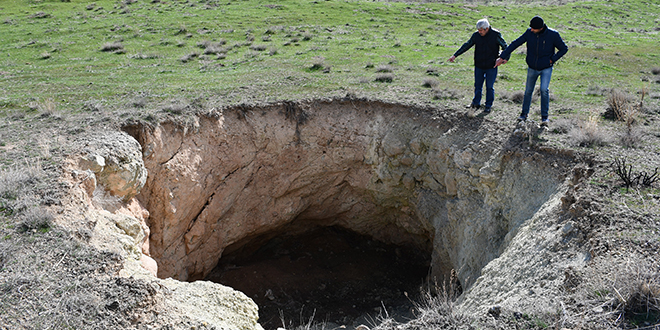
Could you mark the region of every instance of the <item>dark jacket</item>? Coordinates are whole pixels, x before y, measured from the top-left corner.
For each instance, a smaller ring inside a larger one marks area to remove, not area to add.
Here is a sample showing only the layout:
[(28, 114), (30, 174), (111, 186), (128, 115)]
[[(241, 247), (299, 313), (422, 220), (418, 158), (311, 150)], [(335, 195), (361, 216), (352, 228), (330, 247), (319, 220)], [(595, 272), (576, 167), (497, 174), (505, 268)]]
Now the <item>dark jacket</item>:
[[(557, 31), (544, 26), (543, 30), (537, 34), (533, 33), (529, 27), (526, 32), (514, 41), (504, 50), (500, 56), (502, 59), (509, 60), (510, 56), (513, 51), (524, 43), (527, 43), (527, 50), (526, 61), (529, 67), (539, 71), (550, 67), (560, 59), (568, 50), (568, 48)], [(555, 53), (555, 49), (559, 50)]]
[(474, 65), (481, 69), (490, 69), (494, 68), (495, 62), (499, 56), (499, 50), (507, 48), (507, 45), (500, 32), (491, 27), (487, 33), (482, 37), (477, 31), (472, 35), (470, 39), (459, 48), (454, 55), (456, 57), (462, 54), (475, 45), (474, 58)]

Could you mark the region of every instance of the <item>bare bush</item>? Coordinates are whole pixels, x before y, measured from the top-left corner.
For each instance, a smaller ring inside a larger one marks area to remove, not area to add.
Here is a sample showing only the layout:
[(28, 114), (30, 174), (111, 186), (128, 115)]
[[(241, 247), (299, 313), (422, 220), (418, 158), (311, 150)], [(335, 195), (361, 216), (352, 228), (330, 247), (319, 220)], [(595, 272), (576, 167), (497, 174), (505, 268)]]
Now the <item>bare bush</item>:
[(656, 168), (652, 174), (645, 171), (637, 172), (633, 172), (633, 166), (626, 163), (626, 158), (615, 158), (611, 165), (613, 173), (617, 175), (624, 183), (627, 188), (638, 185), (650, 186), (658, 180), (658, 168)]

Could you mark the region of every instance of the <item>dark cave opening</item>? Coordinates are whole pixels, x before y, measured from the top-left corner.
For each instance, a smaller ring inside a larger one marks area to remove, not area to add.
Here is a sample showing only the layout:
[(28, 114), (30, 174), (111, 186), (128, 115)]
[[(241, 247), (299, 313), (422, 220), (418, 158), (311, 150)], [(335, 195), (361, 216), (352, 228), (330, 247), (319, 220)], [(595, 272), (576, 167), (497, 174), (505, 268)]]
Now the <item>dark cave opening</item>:
[(276, 236), (270, 235), (254, 238), (247, 242), (239, 242), (240, 246), (228, 247), (215, 269), (205, 279), (226, 285), (243, 292), (255, 301), (259, 307), (259, 323), (267, 330), (283, 327), (288, 328), (306, 324), (310, 322), (329, 325), (325, 328), (344, 326), (349, 329), (360, 324), (375, 324), (379, 316), (387, 315), (399, 320), (404, 320), (412, 317), (413, 304), (426, 280), (430, 271), (431, 253), (414, 248), (387, 244), (339, 227), (316, 227), (301, 233), (293, 234), (281, 233)]

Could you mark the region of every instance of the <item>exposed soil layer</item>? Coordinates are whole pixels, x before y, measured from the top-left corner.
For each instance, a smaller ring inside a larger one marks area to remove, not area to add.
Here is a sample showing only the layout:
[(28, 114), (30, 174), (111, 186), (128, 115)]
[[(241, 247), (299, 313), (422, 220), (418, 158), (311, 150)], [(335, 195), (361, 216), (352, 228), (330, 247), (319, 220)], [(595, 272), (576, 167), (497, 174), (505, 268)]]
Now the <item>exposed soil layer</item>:
[(350, 326), (359, 316), (371, 315), (374, 321), (382, 307), (386, 307), (391, 316), (405, 317), (401, 311), (409, 311), (415, 298), (429, 271), (430, 253), (382, 243), (361, 235), (336, 227), (318, 227), (295, 236), (280, 235), (267, 241), (254, 239), (260, 246), (249, 245), (221, 258), (218, 265), (205, 279), (232, 287), (243, 292), (253, 299), (259, 306), (260, 322), (265, 329), (275, 329), (282, 326), (282, 316), (287, 325), (308, 322), (312, 316), (315, 322), (326, 322)]

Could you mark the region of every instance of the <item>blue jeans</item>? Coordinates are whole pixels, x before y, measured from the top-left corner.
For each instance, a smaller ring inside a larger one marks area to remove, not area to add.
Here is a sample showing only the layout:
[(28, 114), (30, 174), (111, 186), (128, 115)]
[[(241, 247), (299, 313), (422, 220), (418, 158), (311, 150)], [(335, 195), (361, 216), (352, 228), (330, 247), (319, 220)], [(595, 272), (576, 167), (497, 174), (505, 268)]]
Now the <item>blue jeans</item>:
[(475, 80), (474, 91), (474, 96), (472, 104), (476, 105), (480, 105), (482, 94), (482, 88), (485, 79), (486, 85), (486, 99), (485, 108), (491, 108), (494, 100), (494, 83), (496, 79), (498, 70), (497, 68), (483, 69), (476, 67), (474, 69)]
[(548, 119), (549, 107), (549, 87), (553, 66), (540, 71), (528, 68), (527, 78), (525, 92), (523, 101), (521, 117), (527, 118), (530, 109), (531, 101), (537, 79), (540, 75), (541, 116), (543, 120)]

